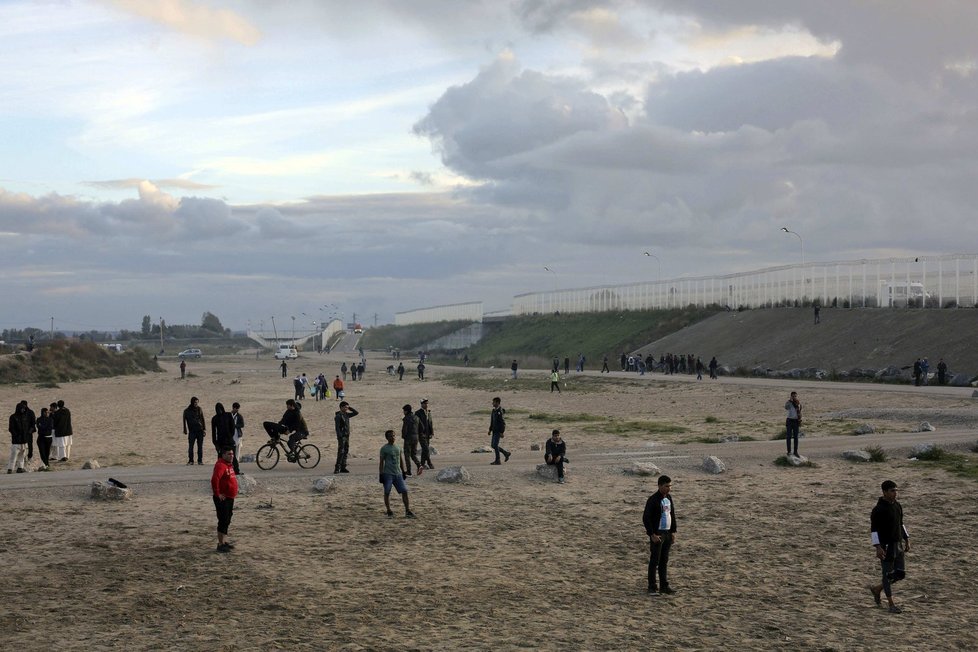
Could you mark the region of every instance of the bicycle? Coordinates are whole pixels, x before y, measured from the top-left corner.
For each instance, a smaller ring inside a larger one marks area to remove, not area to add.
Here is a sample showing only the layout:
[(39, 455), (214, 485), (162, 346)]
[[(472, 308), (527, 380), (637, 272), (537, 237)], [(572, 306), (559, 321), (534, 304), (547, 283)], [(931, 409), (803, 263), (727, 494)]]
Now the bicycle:
[(294, 451), (289, 450), (286, 442), (279, 436), (271, 436), (269, 441), (258, 449), (255, 460), (258, 467), (263, 470), (270, 470), (278, 464), (281, 455), (280, 449), (289, 463), (297, 463), (300, 467), (308, 469), (314, 468), (320, 463), (321, 453), (317, 446), (309, 443), (300, 446)]

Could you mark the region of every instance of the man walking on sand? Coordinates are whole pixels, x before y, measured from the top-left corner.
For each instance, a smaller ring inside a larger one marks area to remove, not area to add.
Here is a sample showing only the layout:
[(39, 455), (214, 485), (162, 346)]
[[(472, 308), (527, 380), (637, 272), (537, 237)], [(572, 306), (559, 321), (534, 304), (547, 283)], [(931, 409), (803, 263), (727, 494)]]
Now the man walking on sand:
[(421, 462), (422, 466), (428, 469), (433, 469), (434, 467), (431, 461), (430, 446), (430, 441), (433, 437), (434, 433), (432, 416), (429, 407), (429, 402), (427, 398), (423, 398), (420, 403), (420, 408), (415, 413), (419, 423), (419, 442), (421, 449)]
[(211, 483), (218, 522), (217, 526), (218, 538), (217, 552), (229, 553), (235, 546), (227, 540), (229, 525), (232, 518), (235, 498), (238, 492), (238, 485), (233, 466), (233, 459), (234, 451), (232, 447), (225, 447), (221, 451), (212, 474)]
[(380, 449), (379, 460), (380, 483), (384, 486), (384, 500), (387, 518), (393, 518), (394, 514), (390, 507), (390, 491), (393, 486), (401, 496), (404, 504), (406, 518), (415, 518), (414, 514), (410, 509), (409, 505), (408, 488), (404, 480), (406, 474), (401, 449), (394, 444), (395, 434), (393, 430), (386, 430), (385, 435), (387, 443)]
[[(671, 490), (671, 478), (662, 474), (658, 479), (658, 490), (648, 498), (643, 515), (643, 523), (650, 539), (650, 558), (648, 566), (648, 593), (654, 595), (670, 595), (676, 592), (669, 585), (667, 571), (670, 550), (675, 538), (677, 527)], [(658, 574), (658, 586), (656, 580)]]
[(490, 424), (488, 433), (491, 438), (491, 446), (495, 453), (495, 460), (490, 465), (500, 465), (500, 453), (504, 455), (504, 460), (508, 462), (511, 453), (501, 447), (501, 440), (504, 436), (505, 427), (506, 427), (504, 415), (506, 411), (501, 406), (501, 399), (495, 396), (492, 400), (492, 409), (490, 419)]
[(181, 375), (181, 379), (185, 379), (186, 369), (186, 361), (182, 359), (179, 366)]
[[(199, 405), (199, 399), (195, 396), (191, 398), (190, 404), (183, 412), (183, 433), (188, 436), (188, 465), (193, 465), (194, 448), (195, 442), (197, 446), (197, 465), (203, 465), (203, 442), (206, 427), (203, 412)], [(56, 422), (55, 429), (56, 436), (58, 433), (58, 427)]]
[(555, 369), (551, 372), (550, 379), (550, 391), (552, 394), (556, 388), (557, 393), (561, 393), (559, 384), (560, 378), (559, 372)]
[(899, 613), (903, 611), (893, 603), (891, 584), (905, 578), (905, 562), (904, 553), (910, 551), (909, 535), (903, 523), (903, 508), (897, 500), (897, 487), (895, 482), (888, 480), (881, 484), (882, 494), (871, 513), (871, 538), (877, 557), (881, 562), (882, 578), (881, 583), (869, 587), (878, 606), (882, 604), (881, 593), (885, 594), (888, 604), (889, 613)]
[[(55, 454), (59, 461), (65, 462), (70, 460), (71, 456), (71, 449), (73, 442), (73, 428), (70, 408), (66, 407), (64, 400), (57, 400), (57, 411), (51, 414), (54, 424), (54, 444), (56, 448)], [(202, 411), (201, 418), (203, 418)]]

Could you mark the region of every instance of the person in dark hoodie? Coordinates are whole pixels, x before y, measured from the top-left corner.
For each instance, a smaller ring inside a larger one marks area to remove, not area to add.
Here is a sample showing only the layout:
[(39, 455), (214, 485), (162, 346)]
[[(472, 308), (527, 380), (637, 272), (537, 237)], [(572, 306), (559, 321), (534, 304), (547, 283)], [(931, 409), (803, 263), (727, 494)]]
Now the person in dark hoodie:
[[(673, 500), (671, 496), (671, 478), (662, 474), (658, 479), (658, 490), (648, 498), (643, 515), (643, 523), (650, 539), (650, 558), (648, 566), (648, 593), (654, 595), (669, 595), (675, 593), (668, 581), (667, 570), (670, 549), (674, 541), (677, 528)], [(657, 573), (659, 582), (657, 587), (656, 578)]]
[(885, 594), (890, 614), (903, 611), (893, 603), (891, 584), (905, 578), (904, 553), (910, 551), (909, 533), (903, 523), (903, 508), (897, 500), (897, 484), (888, 479), (881, 484), (882, 494), (871, 513), (871, 538), (877, 557), (881, 562), (882, 580), (880, 584), (870, 586), (876, 605), (881, 606), (881, 593)]
[(26, 401), (21, 401), (15, 408), (15, 412), (9, 416), (8, 428), (11, 438), (10, 458), (7, 469), (8, 475), (14, 472), (21, 473), (27, 472), (25, 468), (27, 452), (27, 444), (31, 437), (30, 422), (27, 413)]
[(54, 423), (54, 436), (55, 456), (61, 461), (69, 461), (71, 456), (71, 448), (73, 444), (73, 429), (70, 409), (66, 406), (64, 400), (57, 400), (57, 410), (51, 413)]
[[(226, 448), (235, 449), (235, 444), (234, 440), (235, 426), (234, 416), (231, 413), (226, 411), (222, 403), (216, 403), (215, 408), (215, 413), (211, 420), (211, 428), (212, 442), (218, 455)], [(232, 457), (232, 465), (236, 474), (239, 473), (237, 455)]]
[(37, 432), (37, 446), (41, 462), (41, 466), (38, 470), (45, 471), (49, 470), (50, 458), (53, 436), (54, 421), (49, 412), (48, 408), (42, 408), (41, 413), (36, 422)]

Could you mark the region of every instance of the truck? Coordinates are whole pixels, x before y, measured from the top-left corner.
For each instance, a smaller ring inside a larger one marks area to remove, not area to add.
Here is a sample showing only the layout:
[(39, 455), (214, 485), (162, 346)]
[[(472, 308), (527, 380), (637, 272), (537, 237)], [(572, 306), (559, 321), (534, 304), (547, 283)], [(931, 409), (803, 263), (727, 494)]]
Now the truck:
[(353, 332), (356, 334), (362, 334), (363, 332), (363, 328), (361, 324), (359, 323), (355, 323), (354, 325)]

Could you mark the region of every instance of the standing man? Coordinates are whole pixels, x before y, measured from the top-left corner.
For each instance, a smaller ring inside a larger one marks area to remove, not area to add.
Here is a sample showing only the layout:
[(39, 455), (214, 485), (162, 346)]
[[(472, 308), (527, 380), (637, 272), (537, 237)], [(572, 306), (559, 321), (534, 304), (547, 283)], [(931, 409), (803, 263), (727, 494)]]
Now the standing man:
[(888, 480), (881, 484), (882, 495), (871, 513), (871, 539), (881, 564), (882, 580), (880, 584), (870, 586), (876, 605), (881, 606), (881, 592), (886, 596), (890, 613), (899, 613), (903, 611), (893, 603), (891, 584), (905, 578), (905, 562), (904, 553), (910, 551), (909, 535), (903, 523), (903, 508), (897, 500), (897, 487), (895, 482)]
[(798, 445), (802, 408), (796, 392), (792, 391), (789, 398), (784, 407), (787, 412), (785, 425), (786, 429), (786, 439), (787, 455), (791, 455), (798, 456)]
[(403, 376), (405, 372), (405, 368), (404, 367), (403, 362), (399, 362), (396, 372), (398, 376), (398, 380), (401, 381), (403, 380)]
[(710, 379), (717, 379), (717, 370), (718, 364), (714, 355), (710, 361), (708, 366), (710, 373)]
[(504, 433), (506, 425), (504, 416), (505, 410), (501, 406), (501, 399), (495, 396), (492, 400), (492, 409), (490, 417), (490, 424), (488, 433), (491, 438), (491, 446), (495, 453), (495, 460), (490, 464), (495, 465), (500, 465), (500, 452), (504, 457), (504, 462), (509, 460), (511, 453), (502, 448), (500, 440), (504, 437)]
[(917, 358), (913, 365), (913, 372), (914, 382), (915, 386), (920, 386), (921, 382), (922, 366), (921, 359)]
[(518, 365), (517, 360), (514, 358), (511, 365), (512, 379), (517, 379)]
[[(194, 446), (195, 442), (197, 446), (197, 465), (203, 465), (203, 455), (202, 450), (205, 431), (206, 427), (203, 412), (199, 405), (199, 400), (196, 396), (192, 397), (189, 405), (183, 412), (183, 416), (182, 421), (184, 434), (188, 436), (188, 465), (193, 465)], [(55, 429), (56, 435), (59, 431), (58, 426), (56, 421)]]
[(15, 412), (10, 415), (8, 422), (8, 430), (11, 436), (10, 455), (7, 470), (7, 474), (13, 473), (15, 468), (17, 473), (26, 473), (25, 467), (27, 456), (27, 443), (31, 436), (26, 403), (22, 401), (16, 405)]
[(553, 359), (552, 366), (552, 371), (556, 371), (559, 370), (560, 364), (559, 358), (555, 355)]
[(566, 451), (566, 443), (562, 440), (558, 429), (553, 429), (551, 438), (546, 443), (545, 460), (546, 464), (556, 466), (558, 477), (557, 482), (562, 484), (565, 482), (564, 475), (564, 467)]
[(603, 359), (603, 363), (601, 371), (601, 373), (606, 373), (604, 372), (610, 373), (610, 370), (608, 364), (608, 356), (604, 354)]
[(346, 379), (348, 368), (346, 362), (343, 362), (340, 369), (343, 380), (345, 381)]
[(379, 460), (380, 481), (384, 488), (384, 500), (387, 518), (393, 518), (393, 513), (391, 509), (389, 499), (392, 485), (401, 496), (404, 504), (406, 518), (415, 518), (414, 514), (410, 509), (409, 504), (408, 489), (404, 479), (406, 473), (401, 451), (394, 443), (395, 435), (393, 430), (386, 430), (385, 435), (387, 443), (380, 449)]
[(50, 454), (52, 445), (53, 429), (53, 421), (48, 408), (42, 408), (41, 413), (36, 422), (37, 434), (37, 446), (41, 461), (40, 471), (46, 471), (50, 470)]
[(569, 371), (570, 361), (569, 357), (565, 356), (564, 361), (564, 373), (565, 377), (569, 375)]
[(817, 302), (813, 304), (814, 308), (814, 324), (820, 324), (820, 306)]
[(425, 380), (424, 376), (425, 368), (425, 364), (423, 360), (419, 362), (417, 368), (418, 376), (419, 380)]
[(241, 443), (243, 439), (243, 429), (246, 422), (240, 412), (240, 405), (237, 401), (232, 404), (231, 416), (233, 424), (234, 462), (235, 471), (236, 475), (243, 475), (238, 466), (238, 462), (240, 458)]
[(584, 367), (586, 359), (582, 351), (579, 355), (577, 363), (577, 372), (584, 372)]
[[(673, 500), (671, 496), (671, 478), (662, 474), (658, 479), (658, 490), (648, 498), (643, 515), (643, 523), (650, 538), (650, 558), (648, 566), (648, 593), (655, 595), (664, 594), (669, 595), (676, 592), (669, 585), (667, 574), (670, 548), (674, 542), (677, 529)], [(658, 586), (655, 580), (658, 574)]]
[(182, 359), (179, 366), (181, 375), (181, 379), (185, 379), (186, 367), (186, 361)]
[(345, 401), (341, 401), (339, 405), (339, 411), (336, 412), (334, 418), (334, 427), (337, 439), (337, 451), (336, 460), (334, 466), (334, 473), (349, 473), (347, 466), (347, 460), (349, 452), (350, 426), (350, 419), (359, 415), (358, 411), (353, 408)]
[(211, 483), (218, 522), (217, 527), (218, 539), (217, 552), (228, 553), (235, 547), (227, 540), (229, 524), (232, 518), (235, 498), (238, 492), (238, 485), (233, 466), (233, 448), (227, 446), (220, 453), (212, 474)]
[(287, 376), (287, 371), (288, 367), (286, 362), (287, 361), (283, 360), (280, 366), (281, 370), (282, 378), (286, 378)]
[(432, 416), (429, 407), (429, 402), (427, 398), (422, 398), (420, 405), (420, 409), (414, 413), (418, 419), (419, 427), (418, 431), (421, 450), (421, 466), (428, 469), (433, 469), (430, 453), (430, 441), (434, 434)]
[(406, 476), (412, 476), (411, 463), (413, 460), (419, 476), (423, 474), (424, 468), (417, 456), (417, 452), (419, 439), (419, 418), (413, 413), (411, 404), (406, 404), (403, 406), (402, 431), (401, 433), (403, 445), (403, 452), (406, 465)]
[[(69, 461), (71, 452), (71, 448), (73, 441), (73, 429), (70, 409), (65, 406), (64, 400), (57, 400), (57, 411), (51, 415), (54, 423), (54, 443), (56, 447), (56, 456), (60, 461), (65, 462)], [(201, 411), (201, 422), (203, 422), (203, 416)]]
[(333, 383), (333, 387), (335, 395), (338, 401), (343, 397), (344, 383), (337, 374)]
[(554, 369), (551, 373), (550, 378), (550, 391), (552, 394), (556, 388), (557, 393), (561, 393), (559, 385), (560, 376), (558, 370)]
[[(211, 420), (212, 442), (215, 447), (217, 455), (220, 456), (222, 451), (229, 448), (233, 451), (234, 447), (234, 420), (231, 413), (227, 412), (222, 403), (216, 403), (215, 408), (215, 413)], [(237, 475), (238, 472), (238, 463), (237, 459), (232, 457), (232, 465)]]
[(947, 373), (948, 368), (946, 362), (940, 357), (937, 367), (937, 373), (938, 381), (939, 385), (943, 385), (946, 383)]

